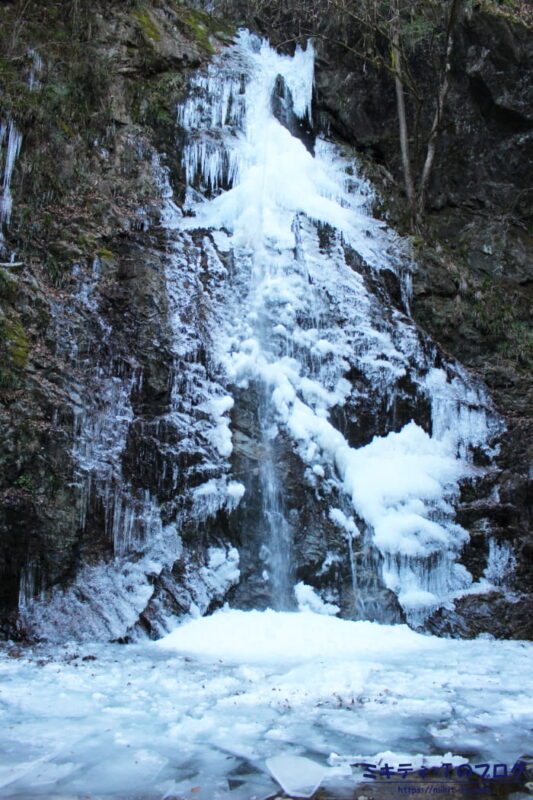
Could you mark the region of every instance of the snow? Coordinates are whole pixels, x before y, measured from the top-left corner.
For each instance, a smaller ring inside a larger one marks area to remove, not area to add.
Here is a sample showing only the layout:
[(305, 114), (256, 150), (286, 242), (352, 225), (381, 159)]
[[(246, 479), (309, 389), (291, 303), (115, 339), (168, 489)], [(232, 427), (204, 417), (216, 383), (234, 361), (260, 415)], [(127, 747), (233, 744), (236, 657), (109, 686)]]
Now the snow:
[(232, 396), (226, 395), (225, 396), (212, 398), (199, 406), (199, 409), (207, 411), (213, 418), (215, 425), (208, 433), (208, 438), (221, 456), (228, 457), (231, 455), (233, 447), (230, 426), (230, 419), (224, 415), (235, 405)]
[[(259, 800), (275, 794), (277, 789), (266, 760), (283, 757), (285, 761), (269, 763), (281, 780), (280, 764), (295, 766), (285, 780), (297, 777), (298, 758), (309, 758), (324, 775), (331, 795), (353, 797), (354, 786), (362, 780), (361, 769), (353, 767), (351, 777), (331, 776), (327, 768), (357, 761), (396, 764), (465, 763), (513, 763), (533, 747), (531, 736), (533, 675), (530, 668), (533, 645), (517, 641), (455, 641), (418, 634), (406, 627), (349, 621), (308, 612), (247, 612), (227, 609), (183, 625), (158, 642), (124, 645), (88, 643), (20, 650), (14, 645), (4, 645), (0, 652), (0, 796), (65, 800), (85, 795), (97, 800), (127, 796), (133, 800), (159, 800), (165, 797), (196, 797), (202, 800)], [(215, 567), (221, 554), (213, 552), (210, 561)]]
[(307, 585), (303, 582), (299, 582), (294, 586), (294, 591), (298, 605), (299, 611), (309, 611), (318, 614), (334, 615), (338, 614), (340, 610), (339, 606), (324, 601), (313, 587)]
[(230, 587), (238, 582), (240, 574), (238, 567), (239, 559), (239, 554), (237, 549), (233, 547), (227, 549), (224, 547), (212, 547), (208, 549), (208, 562), (206, 566), (200, 568), (199, 573), (199, 577), (205, 585), (208, 593), (208, 598), (223, 598)]
[[(431, 638), (414, 632), (405, 625), (379, 626), (367, 621), (353, 622), (305, 611), (297, 613), (269, 611), (224, 610), (181, 626), (156, 643), (157, 647), (174, 650), (185, 655), (215, 659), (219, 658), (231, 663), (248, 663), (270, 665), (356, 658), (363, 654), (378, 657), (393, 649), (397, 652), (422, 649), (431, 642)], [(444, 640), (436, 640), (444, 645)]]

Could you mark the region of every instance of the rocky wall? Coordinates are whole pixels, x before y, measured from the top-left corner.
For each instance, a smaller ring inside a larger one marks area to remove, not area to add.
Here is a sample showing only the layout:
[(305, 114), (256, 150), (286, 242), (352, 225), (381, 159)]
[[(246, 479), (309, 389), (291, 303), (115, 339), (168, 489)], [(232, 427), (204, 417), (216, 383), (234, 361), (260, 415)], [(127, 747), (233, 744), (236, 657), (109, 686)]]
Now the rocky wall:
[[(14, 120), (23, 138), (11, 181), (13, 207), (9, 225), (4, 224), (0, 273), (0, 502), (1, 631), (11, 637), (28, 635), (16, 610), (56, 587), (72, 586), (79, 571), (123, 556), (139, 563), (155, 502), (162, 530), (179, 521), (187, 551), (154, 566), (132, 616), (106, 623), (94, 634), (123, 639), (139, 629), (158, 636), (165, 613), (188, 614), (192, 604), (206, 612), (229, 596), (242, 605), (265, 603), (261, 588), (246, 582), (259, 556), (249, 535), (261, 511), (253, 490), (236, 512), (214, 508), (203, 518), (194, 504), (194, 487), (223, 472), (250, 476), (252, 489), (258, 445), (252, 395), (241, 400), (233, 411), (234, 451), (231, 464), (215, 463), (202, 427), (208, 415), (201, 407), (206, 389), (219, 391), (216, 370), (209, 360), (209, 319), (216, 305), (217, 275), (212, 272), (198, 234), (187, 257), (195, 267), (184, 289), (183, 342), (177, 348), (169, 322), (172, 302), (165, 279), (171, 253), (162, 222), (166, 185), (179, 197), (183, 189), (175, 111), (190, 71), (202, 65), (231, 36), (231, 28), (202, 12), (165, 0), (139, 4), (101, 2), (65, 17), (60, 3), (43, 3), (41, 24), (14, 3), (2, 5), (2, 66), (7, 77), (0, 100), (0, 120)], [(450, 94), (429, 195), (426, 228), (413, 239), (420, 265), (414, 276), (413, 317), (441, 346), (483, 377), (508, 425), (497, 458), (500, 471), (465, 484), (457, 519), (472, 535), (462, 560), (477, 579), (492, 561), (502, 586), (489, 595), (465, 597), (430, 620), (432, 631), (470, 637), (486, 629), (498, 636), (529, 637), (532, 582), (527, 442), (531, 441), (531, 245), (526, 164), (531, 145), (531, 107), (525, 79), (531, 60), (531, 32), (525, 24), (476, 8), (463, 23), (455, 46)], [(393, 87), (389, 78), (335, 48), (318, 47), (315, 114), (318, 125), (359, 154), (380, 190), (383, 216), (406, 231), (399, 164)], [(287, 511), (300, 535), (295, 544), (295, 577), (312, 585), (328, 547), (342, 546), (316, 495), (302, 496), (302, 467), (288, 445), (276, 458), (287, 472)], [(335, 421), (355, 446), (389, 430), (392, 422), (370, 404)], [(235, 574), (216, 580), (217, 565), (209, 549), (230, 543), (242, 548), (242, 582), (230, 591)], [(397, 427), (413, 416), (426, 428), (428, 410), (406, 385), (395, 410)], [(351, 576), (346, 561), (342, 568), (333, 564), (321, 583), (349, 598)], [(392, 620), (402, 614), (382, 586), (372, 585), (368, 595), (382, 595)], [(82, 611), (95, 600), (76, 589)], [(110, 425), (108, 411), (118, 411), (121, 423)], [(424, 82), (422, 53), (414, 65)], [(206, 577), (200, 589), (191, 575)]]

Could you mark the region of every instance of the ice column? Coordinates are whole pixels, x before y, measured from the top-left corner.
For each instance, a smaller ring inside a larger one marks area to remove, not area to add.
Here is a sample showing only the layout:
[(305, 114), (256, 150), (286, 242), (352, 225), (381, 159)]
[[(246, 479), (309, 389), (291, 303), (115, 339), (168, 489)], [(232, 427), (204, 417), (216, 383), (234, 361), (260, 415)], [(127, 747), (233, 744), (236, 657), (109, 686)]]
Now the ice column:
[(0, 237), (2, 234), (1, 229), (9, 224), (12, 208), (11, 180), (14, 166), (22, 144), (22, 136), (15, 126), (13, 120), (9, 120), (7, 124), (0, 124), (0, 148), (2, 151), (2, 192), (0, 196)]

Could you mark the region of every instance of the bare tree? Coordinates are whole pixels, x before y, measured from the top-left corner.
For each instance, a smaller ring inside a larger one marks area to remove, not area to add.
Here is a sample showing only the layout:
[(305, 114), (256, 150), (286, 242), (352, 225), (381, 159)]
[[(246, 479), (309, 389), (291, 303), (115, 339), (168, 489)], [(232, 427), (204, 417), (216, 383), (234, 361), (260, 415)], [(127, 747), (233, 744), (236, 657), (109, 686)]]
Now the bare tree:
[[(290, 31), (291, 38), (309, 36), (340, 46), (362, 60), (389, 74), (394, 82), (399, 133), (400, 151), (404, 187), (413, 226), (418, 228), (424, 214), (428, 187), (436, 155), (438, 137), (442, 127), (443, 113), (449, 88), (454, 38), (465, 0), (247, 0), (251, 19), (266, 21), (267, 27), (280, 33)], [(415, 49), (422, 45), (431, 51), (435, 90), (432, 97), (424, 96), (411, 69), (412, 55)], [(420, 118), (431, 119), (423, 137), (425, 153), (416, 161), (422, 167), (415, 172), (410, 143), (415, 129), (418, 133)], [(407, 96), (414, 111), (414, 118), (408, 119)], [(223, 4), (234, 0), (219, 0)]]
[(444, 43), (443, 57), (432, 125), (428, 136), (425, 160), (419, 182), (417, 194), (417, 205), (416, 212), (418, 216), (424, 214), (426, 196), (429, 180), (435, 157), (437, 138), (440, 130), (445, 102), (448, 93), (451, 68), (451, 62), (455, 31), (462, 8), (462, 0), (450, 0)]
[[(394, 79), (403, 181), (413, 226), (418, 228), (424, 213), (428, 186), (435, 159), (438, 136), (441, 129), (444, 108), (449, 88), (454, 36), (464, 5), (464, 0), (365, 0), (327, 0), (330, 6), (339, 17), (351, 21), (350, 30), (360, 29), (358, 44), (354, 44), (348, 35), (337, 42), (357, 56), (389, 72)], [(406, 93), (410, 95), (416, 107), (420, 110), (430, 101), (434, 106), (431, 124), (425, 138), (425, 155), (417, 181), (413, 177), (413, 164), (410, 149), (409, 127), (405, 98)], [(418, 88), (416, 80), (410, 67), (410, 49), (425, 38), (430, 40), (432, 48), (436, 50), (436, 90), (433, 98), (424, 98)], [(318, 32), (314, 34), (328, 38), (331, 34)]]

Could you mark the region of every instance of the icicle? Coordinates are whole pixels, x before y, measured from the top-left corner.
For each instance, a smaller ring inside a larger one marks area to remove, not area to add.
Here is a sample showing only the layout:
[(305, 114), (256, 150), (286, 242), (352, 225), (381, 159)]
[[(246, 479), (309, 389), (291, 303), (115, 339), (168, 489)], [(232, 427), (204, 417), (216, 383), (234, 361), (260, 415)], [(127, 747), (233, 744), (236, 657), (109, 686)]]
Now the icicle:
[(424, 383), (425, 389), (431, 401), (433, 437), (441, 441), (448, 441), (462, 459), (469, 459), (473, 447), (483, 447), (490, 450), (489, 442), (502, 428), (501, 423), (495, 416), (489, 399), (481, 386), (475, 384), (474, 379), (458, 368), (455, 375), (449, 380), (444, 370), (433, 368), (429, 373)]
[[(12, 210), (11, 179), (15, 162), (20, 150), (22, 142), (22, 136), (18, 131), (13, 121), (9, 120), (7, 124), (0, 124), (0, 148), (5, 150), (3, 162), (2, 187), (2, 193), (0, 197), (0, 234), (2, 226), (8, 226)], [(4, 148), (4, 140), (6, 143)]]
[(487, 565), (484, 571), (484, 577), (490, 585), (498, 587), (505, 587), (516, 566), (516, 559), (511, 546), (508, 542), (504, 542), (498, 543), (492, 536), (489, 540), (489, 551), (487, 561)]
[(18, 608), (21, 612), (27, 609), (36, 598), (43, 600), (43, 594), (42, 578), (38, 564), (32, 559), (22, 568), (19, 578), (19, 585)]
[(39, 54), (35, 49), (30, 49), (27, 54), (31, 59), (31, 65), (28, 80), (28, 87), (31, 92), (40, 89), (41, 85), (39, 79), (39, 75), (41, 74), (43, 63)]

